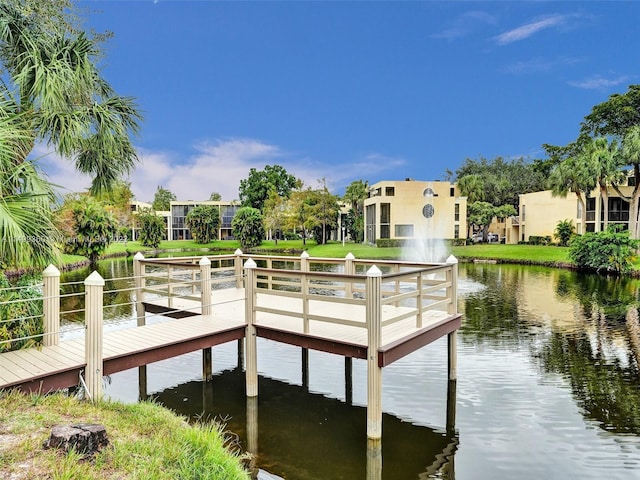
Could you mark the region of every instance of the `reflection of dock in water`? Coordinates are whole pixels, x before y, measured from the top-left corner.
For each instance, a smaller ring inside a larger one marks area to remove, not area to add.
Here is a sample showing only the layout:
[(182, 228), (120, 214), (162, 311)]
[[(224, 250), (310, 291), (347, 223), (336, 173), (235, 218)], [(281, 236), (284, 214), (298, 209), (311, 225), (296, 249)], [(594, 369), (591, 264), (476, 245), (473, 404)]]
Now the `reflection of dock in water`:
[(445, 428), (440, 429), (414, 425), (389, 414), (383, 414), (383, 434), (381, 442), (369, 441), (361, 435), (366, 425), (366, 407), (353, 405), (344, 401), (309, 392), (305, 386), (293, 385), (259, 376), (260, 397), (246, 398), (243, 390), (245, 377), (241, 367), (215, 375), (212, 382), (191, 381), (152, 395), (161, 403), (179, 413), (195, 419), (202, 417), (221, 421), (227, 429), (239, 435), (244, 449), (256, 455), (255, 475), (258, 467), (276, 475), (293, 479), (419, 479), (440, 475), (444, 478), (454, 479), (454, 456), (459, 442), (455, 426), (455, 382), (449, 382)]

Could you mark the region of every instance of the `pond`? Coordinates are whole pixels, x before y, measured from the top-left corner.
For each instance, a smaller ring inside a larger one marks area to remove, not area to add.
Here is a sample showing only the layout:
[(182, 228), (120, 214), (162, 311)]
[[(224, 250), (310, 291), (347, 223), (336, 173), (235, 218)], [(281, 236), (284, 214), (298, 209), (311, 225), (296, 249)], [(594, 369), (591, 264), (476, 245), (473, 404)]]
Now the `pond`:
[[(601, 277), (541, 267), (482, 264), (460, 264), (459, 310), (465, 315), (458, 337), (458, 381), (448, 382), (446, 337), (386, 367), (383, 373), (383, 434), (381, 450), (382, 479), (449, 479), (466, 480), (530, 478), (625, 479), (640, 478), (640, 329), (637, 318), (626, 318), (627, 306), (638, 303), (639, 280)], [(223, 423), (241, 448), (256, 452), (255, 463), (261, 470), (259, 478), (318, 479), (353, 479), (380, 478), (370, 471), (380, 460), (366, 443), (366, 363), (356, 359), (348, 369), (343, 358), (309, 350), (307, 365), (299, 348), (258, 339), (259, 397), (254, 402), (244, 396), (244, 379), (236, 341), (213, 348), (214, 381), (201, 383), (202, 360), (200, 351), (147, 366), (148, 393), (160, 403), (193, 420), (210, 419)], [(138, 401), (138, 369), (111, 375), (105, 387), (106, 396), (126, 402)], [(135, 324), (126, 293), (107, 301), (117, 305), (105, 311), (110, 329)], [(132, 276), (131, 259), (117, 259), (101, 263), (98, 270), (106, 278)], [(89, 273), (87, 269), (63, 274), (63, 282), (82, 280)], [(129, 280), (107, 282), (106, 290), (125, 287)], [(77, 325), (72, 317), (66, 323), (67, 335), (73, 335)], [(78, 306), (62, 306), (65, 311)]]

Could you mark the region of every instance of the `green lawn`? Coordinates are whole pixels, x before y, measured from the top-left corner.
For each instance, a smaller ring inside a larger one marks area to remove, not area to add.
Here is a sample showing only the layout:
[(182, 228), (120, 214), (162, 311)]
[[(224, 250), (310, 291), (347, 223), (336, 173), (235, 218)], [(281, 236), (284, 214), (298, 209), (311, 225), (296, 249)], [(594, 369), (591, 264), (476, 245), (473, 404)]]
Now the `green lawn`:
[[(568, 248), (551, 246), (515, 245), (491, 244), (477, 244), (475, 245), (450, 247), (449, 251), (458, 258), (478, 258), (495, 259), (541, 263), (570, 263), (568, 255)], [(342, 258), (351, 252), (356, 258), (389, 259), (396, 259), (402, 257), (402, 248), (397, 247), (383, 248), (363, 244), (347, 243), (343, 246), (341, 242), (330, 242), (325, 245), (318, 245), (313, 241), (307, 240), (305, 245), (302, 240), (291, 240), (287, 241), (264, 241), (258, 251), (269, 251), (284, 252), (288, 254), (305, 250), (313, 257), (321, 257)], [(190, 240), (162, 241), (158, 249), (165, 250), (171, 249), (194, 250), (204, 249), (234, 251), (240, 247), (238, 241), (216, 241), (203, 245)], [(150, 251), (149, 247), (143, 247), (139, 242), (114, 243), (107, 249), (107, 254), (130, 253)], [(76, 256), (66, 256), (76, 258)]]

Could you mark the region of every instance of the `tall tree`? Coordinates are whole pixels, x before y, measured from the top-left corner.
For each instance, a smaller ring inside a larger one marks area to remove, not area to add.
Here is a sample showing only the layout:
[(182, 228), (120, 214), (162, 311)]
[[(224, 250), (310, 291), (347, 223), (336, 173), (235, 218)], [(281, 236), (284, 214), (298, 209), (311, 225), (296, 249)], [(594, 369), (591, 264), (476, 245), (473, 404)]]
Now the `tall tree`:
[(318, 244), (325, 244), (332, 229), (337, 228), (337, 221), (340, 210), (338, 202), (338, 197), (330, 193), (327, 187), (325, 178), (319, 181), (319, 188), (312, 192), (307, 201), (310, 205), (312, 209), (312, 214), (315, 221), (314, 227), (318, 229), (318, 235), (316, 235), (316, 240)]
[(462, 177), (458, 180), (457, 185), (462, 196), (466, 196), (468, 204), (478, 201), (484, 201), (484, 183), (481, 175), (477, 174), (470, 174)]
[(560, 163), (553, 169), (549, 181), (549, 185), (554, 196), (561, 196), (565, 197), (570, 193), (574, 193), (581, 207), (581, 213), (582, 227), (584, 230), (586, 223), (586, 199), (597, 184), (595, 173), (589, 158), (582, 154), (576, 156), (572, 156)]
[(232, 221), (233, 234), (240, 243), (242, 248), (246, 249), (259, 246), (264, 238), (264, 231), (262, 215), (259, 210), (251, 207), (241, 207), (236, 213)]
[(209, 198), (210, 201), (221, 201), (222, 199), (222, 197), (220, 193), (218, 192), (212, 192)]
[(266, 230), (270, 238), (275, 238), (276, 245), (278, 240), (277, 232), (283, 228), (285, 223), (285, 218), (286, 200), (278, 194), (274, 187), (272, 187), (266, 200), (264, 206), (263, 218)]
[(241, 180), (239, 190), (239, 197), (242, 205), (252, 207), (262, 211), (271, 188), (275, 188), (276, 192), (283, 198), (289, 198), (292, 190), (301, 184), (301, 181), (294, 176), (288, 173), (285, 168), (279, 165), (266, 165), (263, 171), (259, 171), (254, 168), (250, 169), (248, 178)]
[[(141, 117), (132, 98), (119, 96), (100, 74), (96, 61), (100, 54), (97, 41), (82, 31), (70, 28), (67, 22), (44, 21), (43, 15), (29, 15), (12, 2), (3, 2), (0, 6), (0, 59), (5, 72), (5, 80), (0, 86), (0, 96), (11, 103), (10, 111), (23, 113), (24, 128), (29, 137), (26, 146), (14, 160), (16, 164), (23, 163), (37, 142), (44, 142), (53, 147), (62, 156), (73, 160), (77, 170), (93, 177), (91, 188), (93, 193), (109, 188), (115, 180), (132, 171), (138, 159), (129, 136), (138, 133)], [(54, 7), (65, 2), (53, 2)]]
[(368, 181), (364, 181), (360, 179), (352, 182), (346, 189), (343, 198), (351, 207), (347, 217), (347, 221), (349, 233), (354, 241), (359, 242), (363, 241), (364, 237), (364, 200), (368, 197), (369, 187)]
[(156, 190), (152, 204), (152, 208), (156, 211), (166, 211), (170, 210), (170, 202), (176, 200), (176, 195), (170, 191), (166, 189), (161, 186), (157, 186), (157, 190)]

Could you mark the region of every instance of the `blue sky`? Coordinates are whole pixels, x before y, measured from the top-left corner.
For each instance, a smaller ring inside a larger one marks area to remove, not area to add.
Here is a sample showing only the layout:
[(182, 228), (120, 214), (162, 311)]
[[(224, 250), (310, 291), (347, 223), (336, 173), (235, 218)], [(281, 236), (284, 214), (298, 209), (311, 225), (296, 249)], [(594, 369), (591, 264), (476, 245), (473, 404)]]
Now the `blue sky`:
[[(141, 1), (84, 1), (79, 4), (89, 10), (87, 26), (114, 32), (101, 63), (104, 75), (121, 95), (135, 96), (145, 117), (140, 135), (134, 140), (142, 162), (130, 180), (137, 199), (150, 201), (158, 184), (170, 189), (181, 199), (205, 200), (215, 190), (226, 200), (238, 199), (238, 185), (252, 167), (259, 168), (278, 163), (313, 187), (324, 177), (333, 192), (340, 195), (353, 180), (443, 180), (447, 169), (454, 171), (468, 158), (520, 157), (543, 158), (542, 143), (565, 144), (575, 139), (581, 121), (592, 107), (640, 80), (638, 62), (640, 2), (342, 2), (231, 2), (145, 0)], [(75, 192), (91, 183), (75, 174), (69, 165), (52, 155), (43, 161), (53, 181)]]

